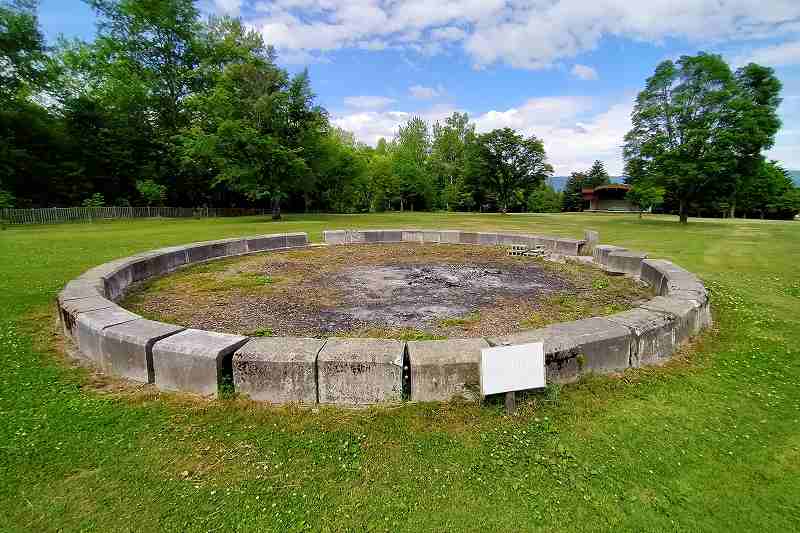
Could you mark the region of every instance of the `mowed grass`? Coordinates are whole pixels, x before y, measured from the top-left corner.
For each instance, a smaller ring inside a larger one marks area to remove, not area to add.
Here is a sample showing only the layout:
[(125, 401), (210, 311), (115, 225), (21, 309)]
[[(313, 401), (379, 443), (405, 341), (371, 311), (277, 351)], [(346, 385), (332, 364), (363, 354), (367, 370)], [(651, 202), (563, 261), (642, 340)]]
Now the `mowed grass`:
[[(800, 224), (791, 222), (695, 220), (683, 228), (671, 217), (638, 218), (619, 215), (445, 215), (410, 213), (366, 216), (290, 216), (279, 224), (265, 219), (153, 220), (7, 229), (0, 234), (0, 527), (9, 531), (543, 531), (800, 531)], [(140, 251), (180, 243), (258, 233), (308, 231), (315, 241), (326, 228), (409, 227), (503, 229), (579, 237), (585, 227), (600, 230), (601, 240), (665, 257), (700, 275), (710, 287), (717, 328), (667, 367), (632, 370), (619, 377), (596, 377), (525, 398), (516, 416), (505, 416), (499, 401), (481, 407), (468, 404), (416, 404), (363, 410), (271, 408), (236, 399), (211, 401), (122, 385), (68, 364), (56, 349), (53, 300), (61, 285), (93, 265)]]

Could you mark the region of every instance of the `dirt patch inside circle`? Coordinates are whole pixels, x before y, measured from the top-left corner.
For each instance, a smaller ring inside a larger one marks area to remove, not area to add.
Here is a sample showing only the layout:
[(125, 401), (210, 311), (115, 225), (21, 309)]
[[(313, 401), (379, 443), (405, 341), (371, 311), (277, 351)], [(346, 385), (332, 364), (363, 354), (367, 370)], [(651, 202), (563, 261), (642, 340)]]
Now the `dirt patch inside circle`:
[(133, 289), (123, 305), (147, 317), (196, 328), (259, 336), (365, 336), (415, 339), (499, 335), (550, 323), (613, 313), (632, 307), (650, 296), (645, 286), (627, 278), (606, 276), (601, 270), (583, 265), (551, 263), (531, 258), (508, 257), (505, 248), (447, 245), (391, 244), (319, 247), (227, 259), (191, 267), (165, 277), (149, 281)]

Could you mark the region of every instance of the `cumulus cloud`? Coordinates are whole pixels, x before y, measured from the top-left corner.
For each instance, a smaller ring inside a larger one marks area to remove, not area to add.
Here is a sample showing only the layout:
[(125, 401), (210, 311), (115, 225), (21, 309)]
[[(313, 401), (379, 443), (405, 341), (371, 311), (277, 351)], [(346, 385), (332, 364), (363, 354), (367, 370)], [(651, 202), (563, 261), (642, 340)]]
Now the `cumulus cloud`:
[(213, 0), (213, 5), (215, 10), (219, 13), (235, 16), (239, 15), (243, 2), (243, 0)]
[(409, 92), (412, 97), (417, 99), (428, 100), (440, 97), (445, 93), (444, 88), (440, 85), (436, 87), (428, 87), (420, 85), (414, 85), (409, 88)]
[(592, 67), (580, 64), (575, 64), (571, 70), (571, 74), (575, 77), (582, 80), (598, 80), (598, 74), (596, 70)]
[[(496, 128), (510, 127), (527, 136), (534, 135), (543, 140), (550, 161), (557, 175), (565, 175), (576, 170), (588, 169), (595, 159), (603, 160), (609, 173), (620, 174), (623, 168), (621, 149), (622, 139), (630, 127), (631, 103), (618, 103), (604, 109), (595, 110), (591, 99), (582, 97), (531, 98), (519, 106), (477, 114), (470, 114), (478, 132), (486, 132)], [(466, 111), (449, 106), (443, 105), (413, 112), (388, 110), (382, 111), (359, 111), (341, 114), (332, 119), (336, 126), (353, 132), (360, 141), (374, 145), (381, 137), (391, 139), (400, 125), (414, 116), (420, 116), (431, 124), (437, 120), (442, 121), (456, 111)]]
[(351, 96), (344, 98), (344, 102), (347, 107), (366, 110), (376, 110), (386, 108), (397, 100), (388, 97), (363, 95), (364, 96)]
[[(272, 0), (251, 4), (256, 15), (250, 22), (261, 30), (266, 40), (281, 50), (324, 52), (350, 47), (374, 50), (393, 48), (413, 50), (427, 54), (439, 53), (451, 46), (461, 46), (478, 67), (500, 62), (516, 67), (534, 69), (547, 67), (595, 48), (603, 37), (614, 36), (656, 43), (668, 38), (682, 38), (698, 43), (731, 42), (787, 35), (800, 29), (800, 3), (796, 0), (772, 0), (768, 3), (745, 0), (683, 0), (677, 8), (674, 0), (650, 0), (646, 2), (629, 2), (618, 0), (442, 0), (435, 2), (428, 0)], [(779, 62), (782, 54), (797, 55), (791, 49), (764, 49)], [(238, 9), (241, 0), (214, 0), (218, 3)]]
[(758, 48), (747, 54), (738, 56), (734, 60), (734, 64), (739, 65), (744, 65), (751, 62), (776, 67), (795, 65), (800, 64), (800, 41), (791, 41), (772, 46)]

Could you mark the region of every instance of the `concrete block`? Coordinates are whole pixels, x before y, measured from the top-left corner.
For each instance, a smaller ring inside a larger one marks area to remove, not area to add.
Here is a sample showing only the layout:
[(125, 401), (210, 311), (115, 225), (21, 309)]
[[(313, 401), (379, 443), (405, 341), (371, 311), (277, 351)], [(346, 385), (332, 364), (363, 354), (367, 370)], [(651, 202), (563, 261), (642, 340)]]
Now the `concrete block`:
[(407, 343), (408, 362), (410, 366), (410, 398), (414, 401), (446, 401), (459, 396), (469, 399), (476, 399), (480, 397), (479, 384), (479, 370), (481, 350), (490, 346), (484, 339), (449, 339), (432, 341), (411, 341)]
[(662, 289), (662, 285), (664, 285), (665, 273), (666, 269), (664, 265), (670, 264), (668, 261), (656, 259), (643, 259), (641, 267), (641, 279), (649, 285), (657, 295), (663, 295)]
[(92, 296), (84, 298), (68, 300), (59, 302), (59, 317), (62, 328), (66, 336), (75, 339), (76, 333), (76, 323), (78, 315), (85, 312), (103, 309), (107, 309), (117, 307), (115, 303), (107, 299), (100, 296)]
[(126, 259), (122, 262), (113, 270), (103, 277), (106, 295), (110, 299), (116, 301), (122, 298), (130, 285), (133, 283), (133, 266), (134, 261)]
[(309, 338), (294, 338), (267, 337), (251, 339), (233, 354), (232, 366), (234, 386), (236, 391), (247, 395), (254, 400), (276, 403), (298, 402), (312, 404), (317, 402), (317, 372), (316, 367), (318, 354), (325, 344), (325, 340)]
[(618, 274), (623, 274), (639, 278), (641, 277), (642, 261), (647, 258), (647, 254), (642, 252), (626, 251), (616, 251), (608, 254), (605, 268), (608, 272)]
[(152, 352), (154, 376), (154, 382), (158, 389), (191, 392), (208, 396), (217, 396), (222, 381), (231, 378), (232, 354), (250, 339), (241, 336), (193, 329), (188, 329), (158, 341), (153, 345)]
[(669, 315), (673, 318), (673, 329), (675, 333), (675, 342), (678, 346), (700, 332), (703, 326), (700, 316), (700, 305), (696, 302), (677, 298), (662, 296), (657, 296), (639, 306), (644, 309)]
[(540, 341), (544, 344), (547, 380), (554, 382), (565, 382), (574, 381), (582, 374), (589, 371), (601, 373), (622, 370), (629, 366), (633, 336), (628, 328), (599, 316), (578, 321), (555, 324), (539, 329), (525, 331), (503, 337), (487, 339), (494, 346), (523, 344)]
[(91, 297), (105, 297), (105, 286), (102, 278), (98, 279), (79, 279), (69, 281), (58, 294), (57, 298), (59, 302), (65, 302), (70, 300), (83, 299)]
[(479, 244), (479, 232), (468, 232), (460, 231), (459, 234), (459, 244)]
[(403, 242), (403, 230), (390, 229), (386, 229), (381, 232), (381, 242), (392, 243), (396, 243)]
[(633, 335), (630, 364), (631, 368), (643, 365), (658, 363), (670, 357), (679, 343), (676, 331), (679, 327), (676, 317), (670, 314), (649, 310), (641, 307), (606, 317), (608, 320), (628, 327)]
[(345, 230), (324, 230), (323, 233), (323, 240), (325, 243), (334, 245), (337, 244), (349, 244), (348, 236), (348, 232)]
[(303, 247), (308, 245), (308, 237), (307, 233), (296, 232), (294, 233), (289, 233), (285, 234), (285, 247), (292, 248)]
[(141, 318), (108, 327), (103, 331), (100, 341), (100, 355), (99, 366), (105, 372), (143, 383), (153, 383), (154, 377), (152, 349), (155, 342), (182, 331), (182, 327)]
[(594, 260), (597, 265), (604, 266), (608, 265), (608, 255), (613, 252), (618, 252), (627, 251), (627, 249), (625, 248), (613, 245), (596, 245), (593, 254)]
[[(425, 242), (425, 232), (421, 230), (410, 229), (402, 230), (402, 235), (401, 237), (403, 242), (421, 243)], [(438, 240), (438, 233), (437, 235), (437, 242)]]
[(460, 231), (454, 230), (444, 230), (438, 232), (439, 236), (439, 242), (446, 244), (457, 244), (461, 243)]
[(556, 240), (554, 251), (557, 253), (567, 256), (577, 256), (580, 254), (580, 250), (585, 241), (576, 239), (560, 238)]
[(556, 237), (552, 237), (536, 235), (532, 235), (532, 246), (537, 246), (542, 245), (546, 251), (551, 252), (555, 252), (558, 239)]
[(594, 250), (596, 246), (600, 244), (599, 237), (599, 232), (592, 230), (584, 230), (584, 240), (585, 242), (581, 249), (580, 255), (592, 256)]
[(188, 263), (195, 263), (205, 261), (211, 259), (237, 255), (247, 253), (247, 239), (234, 238), (198, 243), (187, 247)]
[(102, 341), (105, 328), (139, 319), (142, 317), (114, 305), (113, 307), (80, 313), (77, 317), (75, 323), (75, 340), (81, 357), (93, 361), (96, 365), (101, 366), (103, 360)]
[(161, 249), (143, 254), (141, 258), (132, 263), (132, 280), (136, 282), (163, 275), (173, 271), (179, 267), (187, 264), (187, 253), (186, 248), (181, 246)]
[(441, 237), (441, 232), (433, 230), (423, 230), (423, 242), (428, 243), (437, 243), (442, 242)]
[(478, 235), (478, 244), (486, 246), (497, 246), (498, 242), (498, 236), (496, 233), (480, 232)]
[(355, 405), (398, 401), (402, 400), (402, 362), (405, 344), (401, 341), (382, 339), (364, 339), (330, 338), (319, 354), (317, 362), (318, 374), (319, 399), (320, 403), (330, 403)]
[(269, 234), (267, 235), (262, 235), (245, 238), (248, 252), (255, 252), (279, 249), (286, 247), (286, 236), (281, 234)]
[(498, 240), (497, 244), (503, 246), (509, 246), (517, 244), (527, 245), (531, 246), (532, 242), (531, 236), (527, 235), (519, 234), (497, 234)]

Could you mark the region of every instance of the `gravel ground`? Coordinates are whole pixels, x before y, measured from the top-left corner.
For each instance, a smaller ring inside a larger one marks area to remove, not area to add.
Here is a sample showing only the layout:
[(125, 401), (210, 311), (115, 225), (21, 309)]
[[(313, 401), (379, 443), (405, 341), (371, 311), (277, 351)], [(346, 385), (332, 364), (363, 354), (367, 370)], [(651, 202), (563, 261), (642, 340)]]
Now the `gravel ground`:
[(528, 258), (508, 257), (503, 248), (438, 245), (395, 244), (340, 247), (321, 247), (223, 260), (192, 267), (136, 287), (123, 305), (150, 317), (191, 327), (243, 334), (309, 336), (353, 335), (408, 338), (468, 337), (505, 334), (530, 327), (619, 311), (633, 306), (647, 297), (646, 289), (629, 279), (609, 276), (588, 266), (554, 264)]

